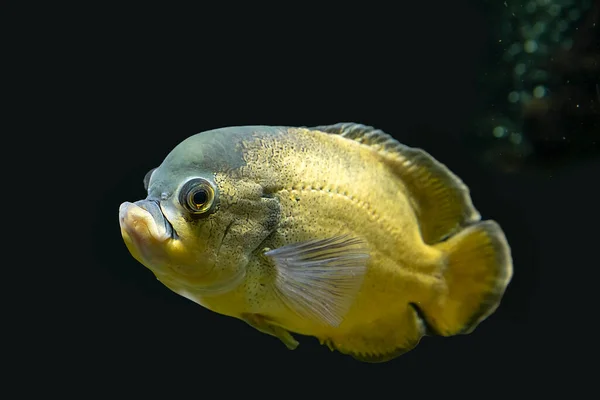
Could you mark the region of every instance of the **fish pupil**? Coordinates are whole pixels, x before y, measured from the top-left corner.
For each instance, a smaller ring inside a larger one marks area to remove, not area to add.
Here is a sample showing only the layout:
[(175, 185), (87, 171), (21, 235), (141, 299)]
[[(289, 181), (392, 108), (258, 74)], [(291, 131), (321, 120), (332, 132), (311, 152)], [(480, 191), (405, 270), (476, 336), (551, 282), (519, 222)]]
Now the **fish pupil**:
[(203, 204), (207, 201), (208, 197), (208, 193), (203, 189), (198, 190), (200, 191), (195, 192), (193, 196), (193, 200), (194, 204), (198, 205), (202, 205)]

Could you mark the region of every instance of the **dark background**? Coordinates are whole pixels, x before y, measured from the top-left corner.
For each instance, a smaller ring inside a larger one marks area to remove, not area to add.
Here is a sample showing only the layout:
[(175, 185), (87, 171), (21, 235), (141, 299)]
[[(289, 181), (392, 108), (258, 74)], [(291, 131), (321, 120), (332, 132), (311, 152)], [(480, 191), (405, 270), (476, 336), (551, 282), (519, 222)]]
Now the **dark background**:
[[(574, 154), (555, 163), (543, 152), (510, 171), (481, 157), (481, 145), (473, 146), (471, 122), (488, 107), (480, 74), (501, 67), (494, 60), (492, 27), (498, 20), (481, 2), (431, 1), (378, 10), (358, 8), (304, 14), (298, 6), (273, 11), (279, 16), (256, 18), (236, 6), (222, 15), (208, 9), (181, 19), (186, 11), (161, 14), (161, 10), (84, 11), (66, 27), (56, 24), (65, 41), (49, 41), (66, 52), (49, 51), (60, 72), (57, 87), (65, 83), (69, 118), (60, 129), (76, 131), (68, 142), (77, 149), (61, 188), (79, 208), (70, 237), (77, 251), (69, 262), (74, 266), (52, 297), (61, 299), (60, 318), (51, 312), (40, 322), (52, 356), (43, 357), (49, 366), (42, 371), (60, 391), (74, 391), (84, 398), (101, 392), (116, 396), (146, 397), (166, 388), (172, 398), (218, 396), (343, 396), (394, 397), (488, 396), (558, 393), (559, 389), (578, 391), (588, 379), (581, 362), (595, 353), (595, 337), (591, 325), (598, 314), (586, 306), (597, 303), (598, 251), (598, 156)], [(484, 219), (495, 219), (502, 225), (512, 247), (515, 276), (498, 311), (469, 335), (450, 338), (425, 337), (413, 351), (385, 364), (364, 364), (319, 345), (317, 339), (298, 336), (300, 348), (290, 352), (276, 339), (260, 333), (239, 320), (217, 315), (169, 291), (130, 256), (121, 238), (117, 216), (120, 203), (145, 197), (141, 178), (183, 139), (198, 132), (219, 127), (249, 124), (311, 126), (348, 121), (362, 123), (384, 130), (405, 144), (424, 148), (460, 176), (471, 189), (472, 198)], [(495, 152), (492, 141), (485, 150)]]

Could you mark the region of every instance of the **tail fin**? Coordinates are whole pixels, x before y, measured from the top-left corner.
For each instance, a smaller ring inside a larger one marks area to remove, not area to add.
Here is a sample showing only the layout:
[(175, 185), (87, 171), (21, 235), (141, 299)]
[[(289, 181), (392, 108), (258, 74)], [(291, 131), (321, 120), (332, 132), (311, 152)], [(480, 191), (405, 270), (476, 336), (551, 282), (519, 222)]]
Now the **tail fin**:
[(496, 222), (488, 220), (471, 225), (435, 247), (446, 253), (447, 263), (444, 275), (447, 288), (447, 292), (434, 303), (422, 305), (425, 316), (429, 325), (439, 334), (445, 336), (469, 333), (475, 329), (478, 324), (494, 312), (498, 306), (512, 275), (512, 260), (509, 246), (502, 230)]

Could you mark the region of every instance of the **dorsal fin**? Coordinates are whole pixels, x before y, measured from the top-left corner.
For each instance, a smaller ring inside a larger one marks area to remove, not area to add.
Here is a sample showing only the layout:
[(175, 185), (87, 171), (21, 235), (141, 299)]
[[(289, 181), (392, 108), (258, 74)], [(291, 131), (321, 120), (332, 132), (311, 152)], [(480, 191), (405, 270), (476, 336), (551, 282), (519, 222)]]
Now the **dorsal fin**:
[(480, 215), (473, 205), (466, 185), (444, 165), (436, 160), (422, 149), (405, 146), (384, 132), (369, 126), (352, 123), (339, 123), (334, 125), (312, 127), (311, 129), (342, 136), (373, 148), (384, 156), (383, 158), (392, 168), (409, 190), (420, 224), (421, 231), (424, 241), (429, 244), (440, 242), (457, 231), (460, 227), (480, 220)]

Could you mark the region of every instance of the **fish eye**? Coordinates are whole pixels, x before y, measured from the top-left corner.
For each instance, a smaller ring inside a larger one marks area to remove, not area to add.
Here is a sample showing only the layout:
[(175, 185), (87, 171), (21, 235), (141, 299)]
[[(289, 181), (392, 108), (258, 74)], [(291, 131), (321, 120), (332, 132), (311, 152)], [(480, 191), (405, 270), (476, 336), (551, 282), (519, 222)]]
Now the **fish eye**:
[(211, 183), (203, 179), (197, 178), (187, 182), (181, 189), (179, 199), (182, 206), (192, 213), (197, 214), (202, 214), (211, 210), (215, 201), (215, 190), (211, 184)]

